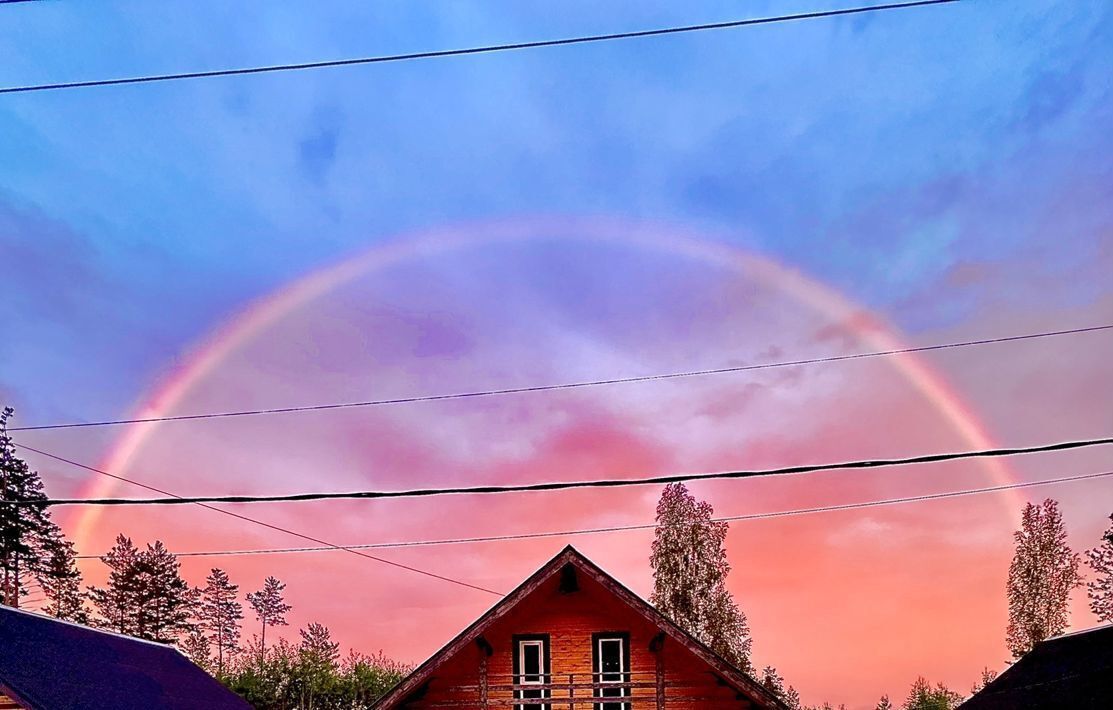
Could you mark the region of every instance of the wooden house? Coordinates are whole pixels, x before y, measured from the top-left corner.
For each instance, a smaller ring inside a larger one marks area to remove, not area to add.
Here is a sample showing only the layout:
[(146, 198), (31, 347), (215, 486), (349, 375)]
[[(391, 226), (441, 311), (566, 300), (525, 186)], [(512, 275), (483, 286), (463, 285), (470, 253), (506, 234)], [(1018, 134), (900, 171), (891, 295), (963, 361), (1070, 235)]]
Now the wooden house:
[(514, 708), (518, 710), (579, 709), (607, 710), (784, 708), (784, 704), (748, 674), (735, 667), (672, 622), (569, 545), (410, 674), (372, 706), (376, 710), (440, 708)]
[(0, 605), (0, 710), (184, 710), (198, 708), (209, 710), (249, 710), (250, 706), (196, 665), (175, 648), (162, 644), (95, 629)]
[(1054, 637), (1036, 644), (1034, 648), (960, 706), (960, 710), (1108, 710), (1113, 707), (1113, 623)]

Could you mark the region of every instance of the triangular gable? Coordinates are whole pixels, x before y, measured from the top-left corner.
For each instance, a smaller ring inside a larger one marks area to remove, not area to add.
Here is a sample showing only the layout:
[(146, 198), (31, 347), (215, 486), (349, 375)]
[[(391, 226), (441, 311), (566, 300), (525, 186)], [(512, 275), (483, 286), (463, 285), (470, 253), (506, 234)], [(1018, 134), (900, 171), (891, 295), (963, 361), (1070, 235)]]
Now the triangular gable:
[(569, 545), (498, 602), (490, 609), (423, 663), (375, 703), (371, 708), (390, 708), (417, 692), (432, 676), (439, 667), (475, 642), (493, 625), (511, 612), (516, 606), (569, 565), (593, 580), (706, 664), (737, 692), (744, 693), (749, 699), (760, 707), (781, 709), (786, 707), (779, 699), (748, 674), (734, 666), (665, 616), (650, 604)]

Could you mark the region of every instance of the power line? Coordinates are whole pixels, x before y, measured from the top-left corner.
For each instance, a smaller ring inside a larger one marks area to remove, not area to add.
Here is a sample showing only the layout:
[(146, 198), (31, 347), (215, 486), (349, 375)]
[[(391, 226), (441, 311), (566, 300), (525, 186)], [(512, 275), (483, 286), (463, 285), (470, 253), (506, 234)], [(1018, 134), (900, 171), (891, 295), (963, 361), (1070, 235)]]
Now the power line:
[[(1095, 473), (970, 489), (920, 495), (823, 506), (729, 516), (713, 518), (714, 522), (736, 522), (878, 507), (890, 505), (945, 499), (1108, 477), (1113, 475), (1113, 471)], [(346, 546), (352, 549), (386, 549), (494, 542), (648, 530), (658, 527), (657, 523), (640, 524), (501, 535), (360, 544)], [(176, 552), (177, 557), (242, 556), (252, 555), (319, 552), (333, 551), (332, 547), (290, 547), (234, 550)], [(76, 559), (100, 559), (99, 555), (78, 555)]]
[[(303, 539), (330, 548), (343, 551), (394, 567), (475, 590), (502, 597), (502, 593), (463, 581), (365, 553), (359, 550), (329, 542), (318, 538), (248, 516), (203, 503), (195, 503), (200, 507), (247, 522)], [(23, 447), (45, 456), (70, 465), (168, 496), (175, 496), (175, 494), (135, 480), (107, 472), (101, 469), (66, 458), (28, 447)]]
[(1112, 330), (1113, 323), (1077, 328), (927, 345), (879, 351), (746, 365), (628, 377), (601, 379), (546, 385), (542, 385), (363, 401), (178, 415), (52, 424), (9, 428), (10, 432), (110, 426), (143, 423), (168, 422), (292, 413), (428, 402), (564, 390), (705, 376), (855, 360), (1021, 341)]
[[(527, 484), (442, 488), (432, 488), (386, 491), (319, 492), (292, 494), (240, 496), (178, 496), (140, 499), (128, 498), (46, 499), (46, 506), (81, 505), (115, 506), (124, 505), (169, 505), (219, 503), (262, 503), (349, 499), (377, 499), (427, 497), (446, 495), (492, 494), (550, 491), (585, 488), (610, 488), (643, 485), (656, 485), (701, 480), (729, 480), (801, 474), (827, 470), (865, 469), (979, 458), (987, 458), (1070, 450), (1113, 443), (1113, 437), (1096, 439), (1075, 440), (1022, 447), (1000, 448), (931, 454), (899, 458), (859, 460), (842, 462), (788, 466), (772, 469), (742, 470), (704, 473), (686, 473), (644, 478), (546, 482)], [(68, 463), (74, 462), (23, 444), (16, 444), (24, 449)], [(11, 500), (15, 504), (43, 504), (43, 500)]]
[(25, 93), (52, 90), (135, 84), (168, 81), (328, 68), (471, 55), (652, 37), (694, 32), (727, 29), (800, 20), (824, 18), (953, 3), (959, 0), (918, 0), (911, 2), (896, 3), (720, 22), (536, 41), (356, 58), (240, 68), (140, 76), (136, 77), (65, 82), (0, 88), (0, 94)]

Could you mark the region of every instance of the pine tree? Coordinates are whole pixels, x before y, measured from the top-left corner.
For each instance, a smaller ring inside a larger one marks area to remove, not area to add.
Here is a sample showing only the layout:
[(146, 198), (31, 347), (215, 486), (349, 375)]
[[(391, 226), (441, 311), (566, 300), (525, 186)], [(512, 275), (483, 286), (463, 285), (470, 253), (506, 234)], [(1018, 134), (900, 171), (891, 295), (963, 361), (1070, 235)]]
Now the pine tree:
[(201, 629), (195, 628), (180, 642), (180, 647), (183, 653), (187, 655), (193, 663), (207, 671), (211, 671), (211, 646), (210, 642)]
[[(1089, 565), (1097, 576), (1087, 584), (1087, 594), (1091, 610), (1102, 623), (1113, 622), (1113, 525), (1104, 533), (1102, 544), (1086, 552)], [(1113, 514), (1109, 518), (1113, 522)]]
[(657, 525), (650, 563), (654, 573), (654, 589), (650, 601), (663, 613), (725, 658), (747, 672), (752, 671), (749, 656), (752, 642), (745, 615), (738, 607), (726, 586), (726, 581), (730, 568), (724, 545), (728, 527), (727, 523), (712, 521), (713, 509), (709, 503), (696, 500), (682, 483), (666, 485), (657, 507)]
[(198, 593), (188, 585), (180, 575), (180, 563), (174, 555), (168, 551), (162, 542), (157, 540), (138, 555), (139, 580), (138, 609), (138, 633), (140, 637), (168, 644), (192, 627), (190, 621)]
[(335, 666), (339, 656), (339, 643), (332, 641), (329, 629), (320, 623), (310, 623), (306, 628), (298, 631), (302, 639), (299, 650), (308, 656), (324, 664)]
[(265, 636), (267, 626), (287, 626), (285, 615), (292, 607), (284, 602), (283, 591), (286, 585), (273, 576), (268, 576), (265, 580), (263, 588), (256, 592), (248, 593), (246, 597), (262, 626), (262, 632), (260, 642), (260, 654), (265, 653)]
[(130, 538), (120, 533), (113, 548), (101, 559), (110, 569), (107, 585), (101, 588), (91, 586), (89, 596), (98, 612), (97, 624), (117, 632), (164, 643), (170, 643), (190, 628), (190, 618), (197, 594), (180, 576), (180, 564), (174, 555), (167, 550), (161, 541), (156, 541), (142, 550), (137, 549)]
[(0, 414), (0, 603), (18, 608), (20, 598), (25, 592), (24, 583), (29, 577), (38, 575), (43, 565), (43, 551), (46, 540), (53, 530), (41, 481), (38, 476), (16, 453), (14, 445), (7, 431), (7, 423), (14, 410), (5, 407)]
[(991, 670), (985, 667), (982, 672), (979, 681), (974, 684), (971, 689), (971, 693), (972, 695), (977, 693), (983, 689), (998, 676), (995, 671)]
[(1007, 587), (1009, 619), (1006, 635), (1008, 649), (1018, 658), (1030, 650), (1037, 643), (1064, 630), (1068, 622), (1068, 603), (1071, 590), (1082, 583), (1079, 571), (1079, 556), (1069, 548), (1058, 505), (1054, 500), (1048, 499), (1040, 506), (1029, 504), (1024, 509), (1021, 529), (1015, 533), (1016, 551), (1009, 572)]
[(798, 692), (791, 684), (787, 689), (783, 699), (789, 710), (801, 710), (801, 700)]
[(49, 602), (42, 611), (56, 618), (81, 623), (88, 623), (88, 613), (85, 607), (85, 597), (81, 589), (82, 575), (77, 566), (73, 543), (63, 538), (60, 530), (55, 526), (46, 542), (44, 553), (45, 559), (39, 577), (40, 584)]
[(139, 607), (141, 592), (141, 574), (138, 563), (139, 551), (128, 537), (119, 533), (114, 546), (100, 559), (110, 570), (106, 587), (89, 587), (89, 596), (98, 613), (96, 623), (105, 628), (124, 634), (135, 635), (139, 633)]
[(769, 665), (762, 669), (762, 684), (764, 688), (774, 694), (779, 699), (784, 700), (786, 693), (782, 677), (777, 672), (774, 666)]
[(880, 699), (877, 705), (875, 710), (892, 710), (893, 707), (888, 695), (883, 695)]
[(243, 614), (242, 606), (238, 599), (238, 586), (230, 582), (227, 573), (220, 569), (213, 568), (201, 593), (200, 621), (217, 653), (217, 675), (224, 673), (224, 658), (233, 656), (238, 650)]

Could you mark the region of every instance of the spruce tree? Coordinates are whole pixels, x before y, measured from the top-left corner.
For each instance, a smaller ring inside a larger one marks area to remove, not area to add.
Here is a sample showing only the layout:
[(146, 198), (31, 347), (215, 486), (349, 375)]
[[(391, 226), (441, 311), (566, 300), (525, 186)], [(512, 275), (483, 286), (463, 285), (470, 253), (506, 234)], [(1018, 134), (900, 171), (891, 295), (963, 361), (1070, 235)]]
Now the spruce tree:
[(137, 635), (140, 629), (139, 620), (139, 607), (141, 595), (141, 571), (139, 567), (139, 551), (127, 536), (118, 534), (115, 545), (100, 559), (110, 569), (107, 584), (103, 587), (89, 587), (89, 596), (97, 611), (96, 624), (122, 634)]
[(1048, 498), (1039, 506), (1027, 504), (1023, 512), (1021, 529), (1015, 533), (1016, 551), (1009, 570), (1007, 589), (1009, 616), (1006, 637), (1008, 648), (1018, 658), (1028, 652), (1037, 643), (1064, 630), (1068, 622), (1068, 603), (1071, 590), (1081, 584), (1078, 554), (1072, 551), (1065, 541), (1067, 537), (1057, 503)]
[(43, 552), (46, 541), (54, 529), (46, 504), (46, 499), (40, 478), (16, 453), (14, 445), (7, 431), (7, 422), (14, 411), (9, 407), (0, 412), (0, 604), (17, 607), (25, 591), (24, 584), (27, 579), (40, 573), (44, 563)]
[(226, 572), (218, 568), (213, 568), (206, 580), (206, 585), (201, 592), (200, 619), (202, 627), (208, 632), (208, 637), (217, 653), (217, 674), (223, 674), (225, 660), (238, 652), (243, 614), (242, 604), (238, 601), (238, 585), (231, 583)]
[(262, 627), (260, 643), (260, 657), (265, 653), (265, 637), (267, 626), (288, 626), (285, 615), (292, 607), (284, 602), (283, 593), (286, 585), (273, 576), (268, 576), (265, 580), (263, 588), (257, 592), (247, 593), (246, 598), (253, 609)]
[(82, 591), (82, 575), (77, 566), (73, 543), (63, 538), (56, 526), (47, 539), (44, 552), (45, 559), (39, 576), (40, 584), (49, 603), (43, 608), (44, 612), (56, 618), (81, 623), (88, 623), (88, 613), (85, 606), (85, 596)]
[[(1113, 622), (1113, 523), (1104, 534), (1102, 544), (1086, 552), (1089, 566), (1093, 569), (1096, 577), (1087, 584), (1087, 593), (1090, 609), (1100, 621), (1104, 623)], [(1113, 522), (1113, 514), (1109, 517)]]
[(193, 663), (207, 671), (211, 671), (211, 645), (209, 640), (201, 629), (195, 627), (179, 644), (181, 649)]
[(752, 671), (749, 656), (752, 643), (746, 618), (727, 589), (726, 580), (731, 569), (724, 546), (728, 528), (726, 523), (713, 521), (713, 507), (706, 502), (696, 500), (682, 483), (666, 485), (657, 507), (657, 524), (650, 562), (654, 573), (654, 589), (650, 601), (663, 613), (725, 658), (747, 672)]
[(883, 695), (880, 699), (877, 705), (875, 710), (892, 710), (893, 708), (891, 701), (887, 695)]
[(157, 540), (138, 555), (139, 579), (138, 612), (139, 636), (163, 643), (171, 642), (191, 628), (190, 620), (196, 600), (197, 594), (180, 576), (180, 563), (174, 555), (168, 551), (162, 542)]

